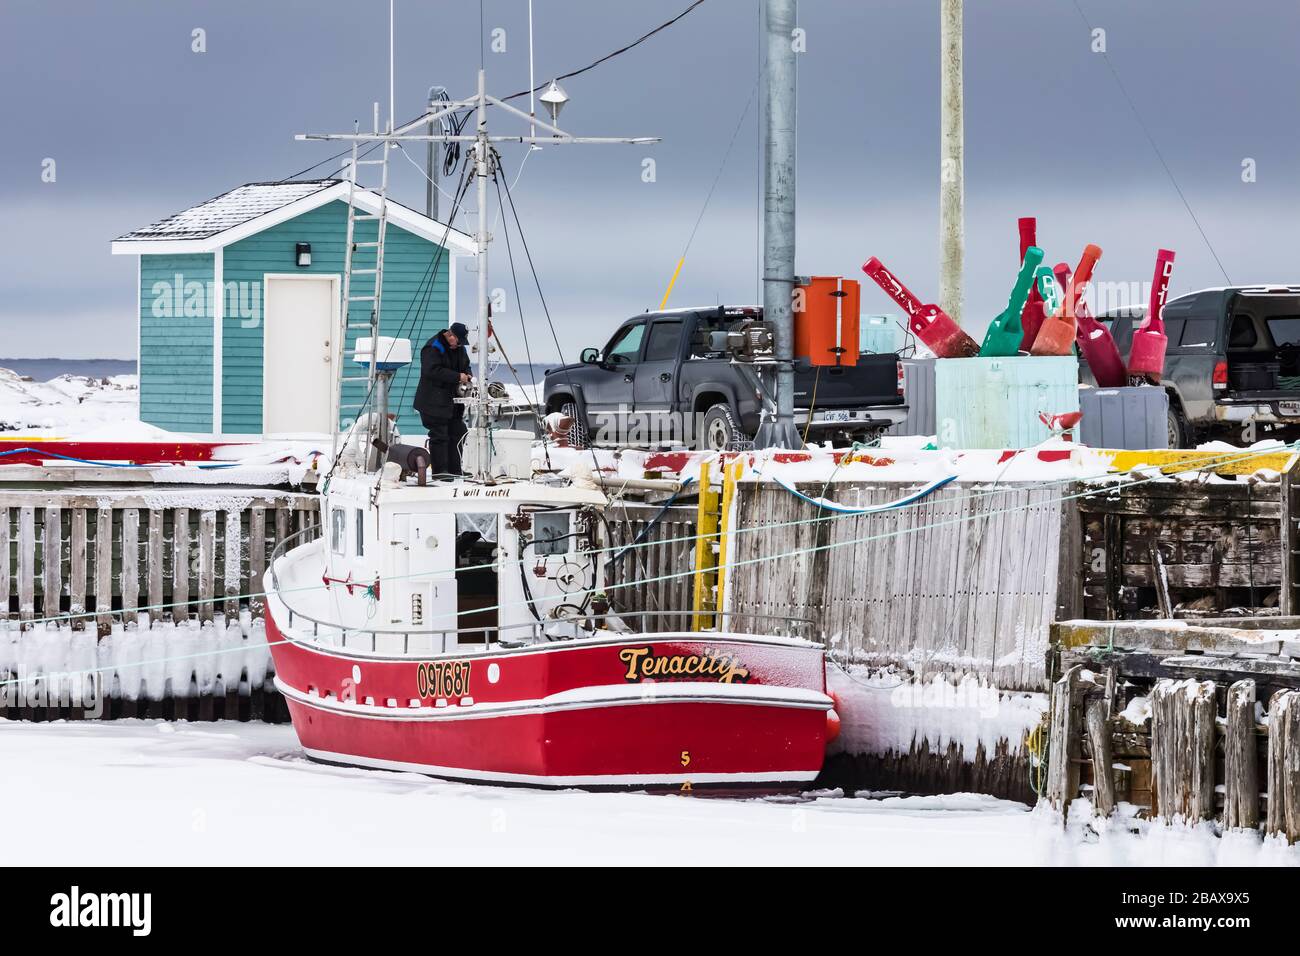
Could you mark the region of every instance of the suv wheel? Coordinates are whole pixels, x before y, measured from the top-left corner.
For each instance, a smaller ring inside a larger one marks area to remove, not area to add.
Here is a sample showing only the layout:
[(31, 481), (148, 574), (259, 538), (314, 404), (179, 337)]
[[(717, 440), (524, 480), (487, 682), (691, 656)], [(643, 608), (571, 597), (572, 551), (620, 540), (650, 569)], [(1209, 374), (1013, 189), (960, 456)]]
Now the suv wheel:
[(1180, 407), (1171, 399), (1169, 403), (1167, 414), (1167, 425), (1168, 445), (1169, 449), (1180, 449), (1188, 446), (1189, 438), (1187, 423), (1185, 421)]
[(705, 411), (701, 427), (701, 434), (696, 446), (701, 450), (722, 451), (733, 449), (737, 443), (747, 439), (735, 418), (729, 405), (720, 403), (712, 406)]

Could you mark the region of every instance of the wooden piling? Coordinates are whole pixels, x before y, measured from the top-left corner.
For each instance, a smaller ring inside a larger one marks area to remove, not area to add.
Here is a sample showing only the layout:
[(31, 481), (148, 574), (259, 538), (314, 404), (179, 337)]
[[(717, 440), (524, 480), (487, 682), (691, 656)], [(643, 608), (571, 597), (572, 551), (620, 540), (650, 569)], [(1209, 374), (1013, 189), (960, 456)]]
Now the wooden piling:
[(1245, 679), (1233, 683), (1228, 691), (1226, 726), (1224, 742), (1225, 756), (1225, 785), (1224, 828), (1257, 829), (1259, 821), (1259, 784), (1255, 713), (1256, 687), (1254, 680)]
[(1083, 690), (1093, 685), (1083, 679), (1083, 666), (1074, 665), (1053, 686), (1051, 698), (1051, 712), (1049, 736), (1049, 758), (1046, 791), (1049, 804), (1066, 818), (1070, 803), (1079, 791), (1079, 773), (1081, 710), (1081, 698)]
[(1212, 818), (1214, 811), (1214, 758), (1216, 739), (1215, 684), (1210, 682), (1160, 680), (1155, 686), (1151, 695), (1152, 717), (1152, 765), (1159, 816), (1168, 821), (1180, 817), (1192, 821)]
[(1285, 690), (1274, 693), (1269, 705), (1268, 786), (1266, 834), (1281, 834), (1289, 844), (1300, 842), (1300, 691)]
[(1107, 700), (1101, 696), (1088, 699), (1086, 706), (1086, 721), (1091, 749), (1094, 784), (1094, 805), (1097, 815), (1107, 817), (1113, 812), (1115, 805), (1115, 795), (1111, 731)]

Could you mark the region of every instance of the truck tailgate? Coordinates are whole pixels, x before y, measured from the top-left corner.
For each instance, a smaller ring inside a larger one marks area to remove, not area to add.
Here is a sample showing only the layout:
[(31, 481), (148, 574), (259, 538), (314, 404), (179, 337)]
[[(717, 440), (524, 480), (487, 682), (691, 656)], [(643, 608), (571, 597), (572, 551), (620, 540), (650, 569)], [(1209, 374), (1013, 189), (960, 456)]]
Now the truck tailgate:
[(860, 356), (857, 366), (802, 368), (796, 366), (794, 378), (794, 402), (796, 407), (806, 408), (815, 403), (818, 408), (842, 408), (878, 405), (902, 405), (905, 397), (900, 395), (897, 356), (892, 354)]

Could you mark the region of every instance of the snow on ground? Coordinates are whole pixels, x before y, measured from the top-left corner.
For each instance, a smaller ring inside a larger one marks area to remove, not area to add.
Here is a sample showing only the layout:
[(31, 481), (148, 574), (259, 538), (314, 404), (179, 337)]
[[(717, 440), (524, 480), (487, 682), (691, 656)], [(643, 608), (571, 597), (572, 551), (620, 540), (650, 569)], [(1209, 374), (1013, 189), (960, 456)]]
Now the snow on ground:
[[(8, 433), (15, 435), (88, 437), (107, 428), (115, 439), (121, 440), (125, 437), (144, 439), (166, 436), (166, 432), (138, 422), (138, 380), (136, 375), (121, 375), (104, 378), (70, 375), (63, 375), (46, 382), (31, 381), (8, 369), (0, 368), (0, 439)], [(128, 437), (123, 434), (124, 429), (132, 432)]]
[(981, 795), (844, 797), (837, 792), (748, 799), (500, 788), (442, 782), (417, 775), (321, 766), (303, 759), (291, 727), (228, 722), (201, 724), (130, 721), (34, 724), (0, 721), (0, 764), (6, 768), (6, 786), (0, 790), (0, 816), (23, 823), (6, 831), (6, 861), (16, 865), (246, 864), (250, 863), (416, 865), (451, 858), (461, 865), (586, 863), (603, 864), (824, 864), (889, 865), (1300, 864), (1300, 853), (1241, 833), (1220, 840), (1208, 828), (1160, 827), (1139, 821), (1090, 827), (1079, 811), (1065, 830), (1051, 814)]

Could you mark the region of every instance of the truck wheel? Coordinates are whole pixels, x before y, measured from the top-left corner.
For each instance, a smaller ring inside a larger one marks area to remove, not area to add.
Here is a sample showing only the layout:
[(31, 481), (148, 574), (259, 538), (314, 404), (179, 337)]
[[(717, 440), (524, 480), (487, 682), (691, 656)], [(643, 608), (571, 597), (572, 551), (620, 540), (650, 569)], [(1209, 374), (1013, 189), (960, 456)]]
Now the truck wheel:
[(1171, 400), (1168, 407), (1167, 418), (1168, 448), (1173, 449), (1179, 449), (1188, 447), (1189, 435), (1189, 430), (1180, 407), (1176, 402)]
[(559, 409), (561, 414), (572, 419), (573, 423), (569, 431), (569, 440), (572, 447), (584, 449), (590, 446), (585, 422), (581, 420), (576, 404), (572, 402), (565, 402)]
[(712, 406), (705, 411), (701, 427), (701, 434), (697, 444), (698, 450), (725, 451), (733, 448), (737, 442), (745, 440), (746, 438), (729, 405), (721, 402)]

